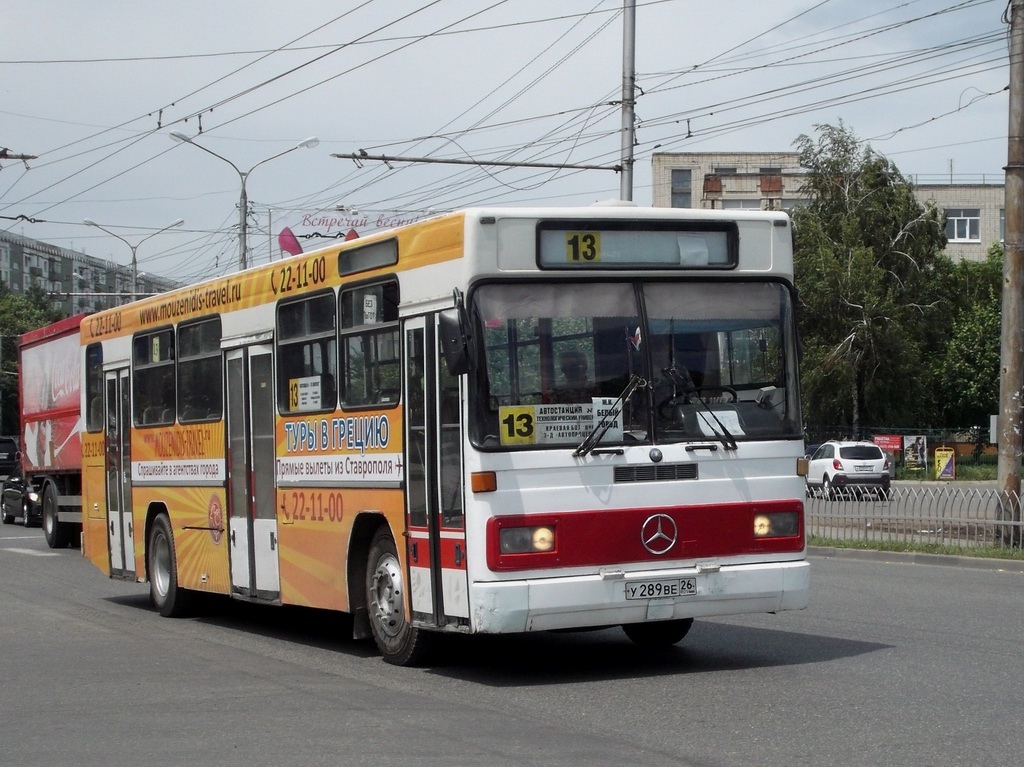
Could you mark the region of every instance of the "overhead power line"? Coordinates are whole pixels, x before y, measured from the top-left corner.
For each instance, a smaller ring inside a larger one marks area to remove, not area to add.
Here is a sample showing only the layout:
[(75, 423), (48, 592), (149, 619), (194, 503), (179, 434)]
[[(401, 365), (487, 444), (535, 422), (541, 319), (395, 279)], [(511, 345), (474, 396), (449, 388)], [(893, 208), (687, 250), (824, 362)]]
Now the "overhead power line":
[(391, 162), (465, 165), (502, 167), (592, 170), (608, 170), (618, 172), (622, 170), (622, 165), (595, 165), (577, 164), (503, 161), (425, 157), (408, 157), (384, 155), (371, 155), (361, 152), (357, 153), (332, 153), (330, 156), (341, 159), (351, 159), (358, 163), (365, 161), (378, 161), (387, 164)]

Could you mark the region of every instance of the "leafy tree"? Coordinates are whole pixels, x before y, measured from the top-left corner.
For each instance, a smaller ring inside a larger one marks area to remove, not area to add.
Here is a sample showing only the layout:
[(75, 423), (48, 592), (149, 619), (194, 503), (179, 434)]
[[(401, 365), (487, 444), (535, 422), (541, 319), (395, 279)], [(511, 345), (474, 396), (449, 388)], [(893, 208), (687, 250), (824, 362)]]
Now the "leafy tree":
[(990, 248), (985, 262), (962, 261), (954, 267), (948, 286), (949, 295), (946, 304), (949, 308), (950, 330), (941, 355), (936, 355), (933, 376), (937, 388), (936, 399), (947, 427), (982, 427), (986, 435), (989, 416), (998, 411), (1001, 328), (1002, 247), (997, 243)]
[(796, 283), (801, 295), (800, 327), (804, 346), (803, 370), (806, 420), (860, 436), (862, 424), (911, 423), (925, 425), (932, 416), (930, 367), (926, 362), (943, 337), (936, 326), (941, 286), (953, 265), (941, 252), (946, 243), (942, 215), (934, 205), (922, 206), (914, 196), (913, 188), (893, 163), (858, 140), (841, 122), (840, 126), (816, 125), (817, 140), (803, 134), (794, 142), (807, 173), (803, 192), (809, 203), (794, 213)]
[(59, 309), (41, 288), (34, 286), (25, 294), (12, 292), (6, 285), (0, 284), (0, 352), (2, 356), (0, 370), (0, 434), (16, 436), (19, 432), (19, 412), (17, 379), (18, 369), (18, 337), (23, 333), (51, 323), (63, 317)]

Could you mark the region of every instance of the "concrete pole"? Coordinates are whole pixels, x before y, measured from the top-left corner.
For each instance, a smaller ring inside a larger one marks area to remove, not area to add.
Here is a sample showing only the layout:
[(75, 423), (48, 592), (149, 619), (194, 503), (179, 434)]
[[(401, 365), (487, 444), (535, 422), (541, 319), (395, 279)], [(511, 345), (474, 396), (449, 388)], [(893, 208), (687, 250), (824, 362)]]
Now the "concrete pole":
[(633, 176), (635, 131), (635, 0), (624, 0), (623, 27), (623, 71), (622, 94), (622, 117), (620, 199), (629, 201), (633, 200)]
[(247, 267), (247, 212), (248, 205), (246, 184), (248, 172), (239, 171), (241, 182), (241, 189), (239, 205), (239, 240), (240, 244), (239, 255), (239, 267), (240, 271), (244, 271)]
[(130, 278), (131, 298), (132, 302), (138, 298), (138, 272), (137, 249), (141, 242), (138, 244), (130, 247), (132, 256), (131, 259), (131, 273)]
[[(1020, 497), (1022, 457), (1022, 391), (1024, 387), (1024, 325), (1022, 319), (1024, 244), (1024, 0), (1012, 0), (1010, 10), (1010, 26), (1008, 160), (1005, 170), (1005, 236), (1002, 295), (1001, 362), (999, 410), (997, 418), (998, 443), (998, 480), (1003, 500), (1003, 520), (1020, 523), (1021, 517)], [(1018, 531), (1009, 538), (1018, 546), (1022, 541)]]

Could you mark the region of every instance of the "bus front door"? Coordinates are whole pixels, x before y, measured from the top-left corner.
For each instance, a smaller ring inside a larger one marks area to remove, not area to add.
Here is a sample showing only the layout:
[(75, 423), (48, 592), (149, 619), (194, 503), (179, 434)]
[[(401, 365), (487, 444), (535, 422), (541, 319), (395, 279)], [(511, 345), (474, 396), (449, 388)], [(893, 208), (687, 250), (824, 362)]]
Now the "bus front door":
[(280, 591), (277, 528), (275, 508), (275, 472), (274, 395), (271, 348), (259, 344), (232, 350), (227, 353), (227, 394), (228, 484), (230, 563), (233, 594), (241, 598), (269, 601), (279, 601)]
[(460, 379), (450, 374), (441, 353), (436, 315), (408, 319), (404, 324), (406, 404), (405, 414), (407, 549), (413, 622), (418, 625), (437, 627), (467, 624), (469, 615), (468, 582), (463, 490), (462, 417)]
[(105, 375), (105, 463), (108, 549), (110, 561), (110, 575), (134, 580), (135, 564), (132, 515), (132, 489), (130, 443), (131, 407), (128, 369), (108, 371)]

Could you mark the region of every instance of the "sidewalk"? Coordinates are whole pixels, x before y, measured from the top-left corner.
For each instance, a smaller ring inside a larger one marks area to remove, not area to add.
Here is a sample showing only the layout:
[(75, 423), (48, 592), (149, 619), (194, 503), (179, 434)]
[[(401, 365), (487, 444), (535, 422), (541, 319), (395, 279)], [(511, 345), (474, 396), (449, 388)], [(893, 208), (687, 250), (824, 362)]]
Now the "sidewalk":
[(908, 552), (898, 552), (874, 550), (808, 546), (808, 557), (835, 558), (846, 558), (873, 561), (898, 562), (912, 564), (955, 566), (967, 568), (1024, 573), (1024, 560), (1016, 560)]

